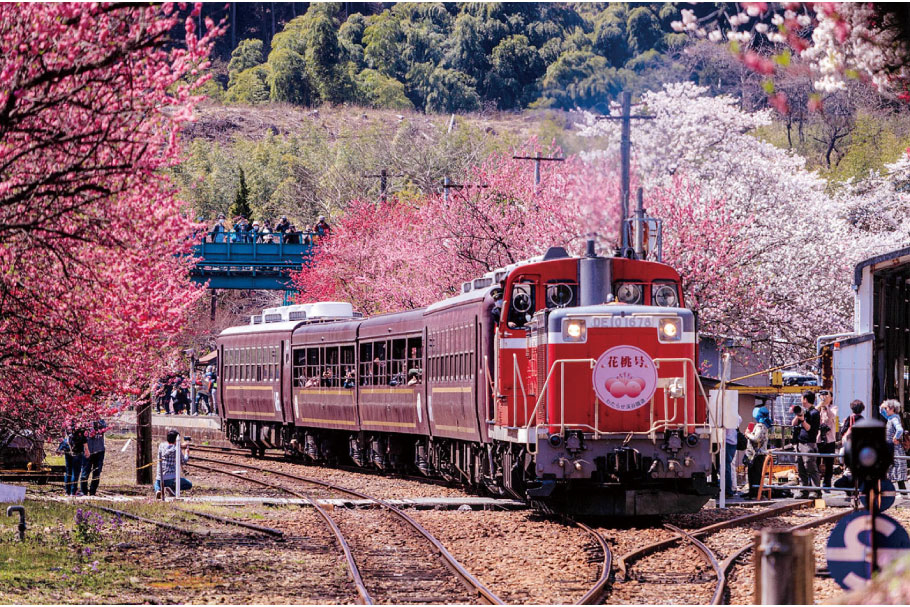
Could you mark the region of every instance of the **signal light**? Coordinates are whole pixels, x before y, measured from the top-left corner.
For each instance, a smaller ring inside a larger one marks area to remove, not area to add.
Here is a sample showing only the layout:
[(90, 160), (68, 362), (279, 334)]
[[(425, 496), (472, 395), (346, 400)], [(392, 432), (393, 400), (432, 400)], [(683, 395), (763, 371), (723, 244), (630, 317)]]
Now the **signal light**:
[(873, 419), (863, 419), (852, 427), (849, 438), (845, 445), (845, 461), (855, 479), (861, 482), (875, 482), (885, 477), (894, 460), (893, 446), (886, 441), (886, 425), (880, 421)]

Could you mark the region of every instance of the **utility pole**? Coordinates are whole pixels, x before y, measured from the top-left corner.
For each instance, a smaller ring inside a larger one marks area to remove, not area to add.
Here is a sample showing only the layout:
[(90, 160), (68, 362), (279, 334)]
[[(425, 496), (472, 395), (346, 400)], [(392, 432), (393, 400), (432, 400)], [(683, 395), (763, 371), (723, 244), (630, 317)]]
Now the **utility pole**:
[(621, 120), (621, 231), (621, 250), (624, 257), (630, 248), (629, 238), (625, 226), (630, 214), (629, 209), (630, 187), (630, 163), (631, 141), (630, 132), (632, 119), (653, 119), (653, 116), (637, 115), (631, 115), (631, 92), (623, 91), (621, 95), (621, 114), (617, 116), (597, 116), (596, 120)]
[(540, 152), (537, 152), (535, 156), (513, 156), (512, 159), (527, 160), (532, 160), (535, 162), (534, 181), (535, 186), (539, 185), (541, 180), (541, 162), (544, 161), (565, 162), (565, 157), (542, 157)]
[(379, 199), (383, 202), (387, 201), (388, 183), (388, 177), (402, 177), (405, 175), (399, 174), (389, 174), (386, 169), (381, 169), (378, 175), (364, 175), (364, 177), (371, 178), (378, 178), (380, 181), (380, 194)]
[(449, 201), (449, 190), (452, 189), (479, 188), (486, 188), (491, 187), (487, 184), (459, 184), (451, 182), (448, 177), (444, 177), (443, 183), (444, 201)]

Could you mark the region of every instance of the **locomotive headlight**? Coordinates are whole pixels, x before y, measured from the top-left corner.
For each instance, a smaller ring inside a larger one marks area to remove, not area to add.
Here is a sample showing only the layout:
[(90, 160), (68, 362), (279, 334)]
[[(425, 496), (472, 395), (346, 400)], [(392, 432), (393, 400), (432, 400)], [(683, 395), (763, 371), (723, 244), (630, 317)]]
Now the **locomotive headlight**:
[(565, 319), (563, 322), (563, 340), (567, 342), (586, 342), (586, 324), (584, 319)]
[(682, 329), (681, 324), (681, 319), (677, 318), (660, 318), (658, 328), (660, 342), (661, 341), (679, 341), (681, 338)]

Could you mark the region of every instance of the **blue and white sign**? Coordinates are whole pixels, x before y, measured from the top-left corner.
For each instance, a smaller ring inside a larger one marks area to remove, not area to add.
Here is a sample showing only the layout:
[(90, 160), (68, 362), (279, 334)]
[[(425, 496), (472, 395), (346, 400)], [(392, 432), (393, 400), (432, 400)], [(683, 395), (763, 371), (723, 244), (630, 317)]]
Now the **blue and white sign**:
[[(871, 527), (871, 517), (867, 511), (858, 511), (841, 519), (832, 532), (827, 545), (827, 563), (832, 577), (843, 589), (852, 590), (862, 587), (871, 577), (871, 549), (870, 545)], [(910, 548), (910, 537), (907, 532), (897, 521), (886, 515), (877, 515), (876, 519), (875, 538), (878, 567), (883, 568), (893, 560), (907, 553)]]
[[(887, 479), (883, 479), (879, 481), (879, 488), (878, 511), (883, 512), (891, 507), (895, 503), (896, 495), (894, 483)], [(860, 500), (864, 508), (868, 509), (867, 497), (865, 491), (865, 485), (860, 487)]]

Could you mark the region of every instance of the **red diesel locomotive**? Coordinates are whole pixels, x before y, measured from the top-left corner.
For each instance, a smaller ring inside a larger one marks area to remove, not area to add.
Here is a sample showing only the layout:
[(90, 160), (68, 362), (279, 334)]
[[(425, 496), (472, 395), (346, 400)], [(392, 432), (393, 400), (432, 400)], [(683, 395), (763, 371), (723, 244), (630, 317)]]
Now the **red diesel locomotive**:
[(218, 394), (225, 432), (232, 443), (259, 451), (274, 447), (313, 462), (351, 461), (360, 466), (389, 470), (417, 469), (426, 475), (455, 479), (479, 490), (542, 502), (554, 508), (575, 513), (639, 515), (697, 511), (715, 493), (706, 480), (711, 468), (711, 441), (705, 400), (697, 374), (695, 321), (692, 312), (683, 307), (679, 274), (664, 263), (596, 255), (591, 241), (585, 258), (572, 258), (561, 248), (551, 248), (544, 256), (509, 266), (463, 285), (461, 294), (422, 309), (359, 319), (347, 304), (327, 303), (267, 309), (248, 325), (226, 329), (218, 339), (221, 388)]

